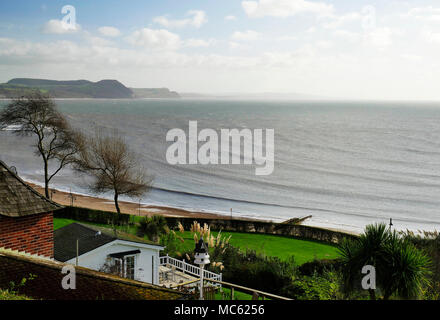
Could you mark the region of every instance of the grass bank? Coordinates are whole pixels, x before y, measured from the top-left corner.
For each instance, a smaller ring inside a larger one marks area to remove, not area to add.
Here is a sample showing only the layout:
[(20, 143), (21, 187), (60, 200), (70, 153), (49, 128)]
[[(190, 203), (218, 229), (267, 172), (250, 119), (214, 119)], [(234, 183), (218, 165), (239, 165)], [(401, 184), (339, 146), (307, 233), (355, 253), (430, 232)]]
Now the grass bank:
[[(286, 260), (293, 256), (295, 257), (295, 261), (299, 265), (315, 259), (334, 259), (338, 257), (338, 252), (335, 246), (314, 241), (297, 239), (283, 236), (251, 233), (227, 232), (221, 232), (223, 238), (231, 235), (230, 244), (242, 250), (250, 249), (267, 256), (277, 257), (282, 260)], [(187, 251), (193, 249), (194, 245), (194, 241), (191, 232), (185, 231), (184, 233), (176, 232), (176, 234), (182, 237), (186, 242), (179, 242), (178, 247), (178, 251)], [(215, 238), (219, 232), (212, 232)]]

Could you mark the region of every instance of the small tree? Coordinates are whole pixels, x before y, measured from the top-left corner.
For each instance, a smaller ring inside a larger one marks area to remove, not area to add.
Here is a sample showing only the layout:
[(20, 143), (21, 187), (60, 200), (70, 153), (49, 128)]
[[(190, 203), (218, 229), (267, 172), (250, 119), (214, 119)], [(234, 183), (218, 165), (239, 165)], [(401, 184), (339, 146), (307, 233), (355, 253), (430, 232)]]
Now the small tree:
[(94, 137), (88, 139), (87, 142), (79, 152), (75, 167), (79, 171), (89, 174), (93, 179), (89, 186), (92, 191), (98, 193), (102, 193), (110, 191), (114, 192), (114, 200), (117, 213), (121, 213), (118, 201), (120, 196), (125, 195), (131, 197), (139, 197), (149, 191), (153, 180), (151, 176), (148, 176), (141, 166), (137, 162), (136, 155), (131, 151), (123, 138), (115, 131), (106, 134), (103, 130), (97, 130)]
[(45, 196), (49, 199), (49, 184), (53, 177), (61, 171), (66, 166), (70, 164), (75, 160), (75, 156), (78, 152), (82, 145), (82, 135), (72, 129), (62, 114), (58, 111), (55, 103), (49, 96), (38, 91), (36, 91), (28, 95), (14, 99), (0, 112), (0, 128), (4, 128), (10, 125), (18, 126), (18, 130), (15, 131), (16, 134), (24, 136), (35, 135), (37, 139), (34, 145), (36, 149), (35, 153), (43, 159), (45, 190)]

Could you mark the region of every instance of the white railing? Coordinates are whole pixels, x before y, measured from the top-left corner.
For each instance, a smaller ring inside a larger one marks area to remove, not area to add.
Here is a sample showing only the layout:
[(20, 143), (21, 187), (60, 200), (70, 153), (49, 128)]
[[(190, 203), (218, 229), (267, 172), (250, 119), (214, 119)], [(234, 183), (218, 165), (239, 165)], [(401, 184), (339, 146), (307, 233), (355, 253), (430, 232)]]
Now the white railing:
[[(160, 257), (160, 265), (165, 266), (174, 267), (182, 272), (198, 277), (200, 277), (200, 272), (201, 268), (185, 262), (186, 261), (178, 260), (167, 255)], [(217, 274), (213, 272), (204, 269), (203, 272), (204, 279), (209, 282), (209, 280), (213, 280), (222, 281), (222, 274)], [(213, 283), (214, 286), (221, 286), (221, 284), (217, 283)]]

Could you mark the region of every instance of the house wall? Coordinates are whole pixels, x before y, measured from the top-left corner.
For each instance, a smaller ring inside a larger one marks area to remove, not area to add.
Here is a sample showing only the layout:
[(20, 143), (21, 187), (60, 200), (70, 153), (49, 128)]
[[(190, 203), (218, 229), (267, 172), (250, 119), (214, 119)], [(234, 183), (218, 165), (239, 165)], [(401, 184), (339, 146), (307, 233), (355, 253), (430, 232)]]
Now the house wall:
[(43, 256), (53, 258), (54, 254), (53, 233), (53, 213), (44, 213), (21, 217), (12, 217), (0, 216), (0, 248), (10, 249)]
[[(141, 281), (154, 284), (159, 284), (159, 248), (145, 248), (137, 246), (136, 244), (130, 246), (130, 242), (119, 240), (115, 240), (115, 241), (79, 256), (77, 265), (99, 271), (106, 262), (109, 255), (115, 253), (135, 250), (139, 249), (142, 253), (136, 254), (135, 271), (135, 280)], [(66, 262), (66, 263), (75, 265), (76, 261), (76, 257)]]

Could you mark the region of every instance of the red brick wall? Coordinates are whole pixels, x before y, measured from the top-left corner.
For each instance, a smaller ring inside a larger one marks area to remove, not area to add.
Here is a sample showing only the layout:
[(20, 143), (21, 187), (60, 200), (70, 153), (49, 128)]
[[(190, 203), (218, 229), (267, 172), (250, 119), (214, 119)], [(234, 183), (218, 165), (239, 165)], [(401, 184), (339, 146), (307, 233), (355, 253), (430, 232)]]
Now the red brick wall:
[(54, 254), (53, 235), (53, 213), (44, 213), (29, 216), (14, 218), (2, 216), (0, 214), (0, 247), (26, 252), (32, 254), (36, 254), (48, 257), (53, 258)]

